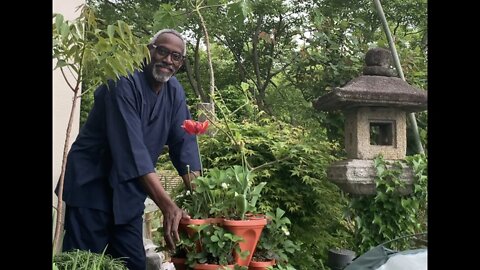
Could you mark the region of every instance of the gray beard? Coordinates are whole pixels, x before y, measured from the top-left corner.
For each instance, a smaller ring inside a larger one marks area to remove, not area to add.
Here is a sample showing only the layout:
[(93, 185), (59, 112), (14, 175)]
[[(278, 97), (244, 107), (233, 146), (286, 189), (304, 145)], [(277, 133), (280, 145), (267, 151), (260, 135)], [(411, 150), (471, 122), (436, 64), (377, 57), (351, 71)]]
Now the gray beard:
[(153, 78), (158, 82), (162, 82), (163, 83), (168, 81), (172, 76), (173, 75), (169, 75), (159, 72), (157, 73), (155, 70), (155, 68), (153, 68), (152, 71)]

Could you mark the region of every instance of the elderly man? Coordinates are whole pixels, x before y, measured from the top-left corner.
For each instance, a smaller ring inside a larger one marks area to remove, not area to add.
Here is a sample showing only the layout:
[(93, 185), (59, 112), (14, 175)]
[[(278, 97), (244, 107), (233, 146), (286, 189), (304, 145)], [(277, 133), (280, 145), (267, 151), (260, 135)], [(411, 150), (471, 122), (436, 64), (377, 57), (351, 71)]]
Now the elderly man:
[[(184, 120), (191, 118), (186, 102), (184, 89), (173, 75), (182, 66), (186, 51), (185, 39), (176, 31), (171, 29), (164, 29), (155, 34), (148, 46), (151, 57), (151, 62), (128, 76), (120, 78), (117, 82), (110, 81), (108, 87), (104, 85), (95, 90), (95, 101), (86, 123), (82, 128), (68, 155), (63, 196), (66, 206), (65, 222), (64, 251), (75, 249), (88, 250), (98, 253), (106, 252), (116, 258), (124, 257), (128, 268), (134, 270), (145, 270), (146, 266), (142, 234), (142, 216), (147, 195), (157, 204), (163, 214), (164, 239), (172, 249), (178, 239), (178, 227), (180, 219), (189, 216), (175, 204), (163, 188), (155, 170), (155, 164), (165, 145), (169, 146), (169, 154), (173, 164), (187, 186), (201, 168), (195, 136), (187, 134), (181, 127)], [(187, 164), (193, 172), (188, 176)]]

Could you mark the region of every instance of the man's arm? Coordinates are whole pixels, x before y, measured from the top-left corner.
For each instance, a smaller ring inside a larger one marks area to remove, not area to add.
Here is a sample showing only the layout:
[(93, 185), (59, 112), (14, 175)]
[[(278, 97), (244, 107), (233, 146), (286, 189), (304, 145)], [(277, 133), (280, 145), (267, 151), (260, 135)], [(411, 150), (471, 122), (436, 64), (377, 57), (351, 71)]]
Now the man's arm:
[(182, 210), (175, 204), (167, 193), (164, 189), (157, 174), (155, 173), (148, 173), (148, 174), (141, 176), (140, 180), (149, 196), (156, 204), (162, 212), (163, 216), (163, 220), (164, 238), (166, 242), (170, 249), (175, 249), (175, 242), (179, 241), (178, 227), (181, 218), (190, 218), (186, 212)]

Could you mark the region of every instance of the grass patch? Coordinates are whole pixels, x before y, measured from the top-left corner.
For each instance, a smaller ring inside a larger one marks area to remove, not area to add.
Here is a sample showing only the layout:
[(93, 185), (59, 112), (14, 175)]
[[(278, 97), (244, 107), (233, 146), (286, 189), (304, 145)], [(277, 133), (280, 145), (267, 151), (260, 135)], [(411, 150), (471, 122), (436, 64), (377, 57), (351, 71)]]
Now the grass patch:
[(128, 270), (123, 261), (119, 258), (112, 258), (110, 255), (102, 253), (103, 254), (93, 253), (88, 251), (78, 250), (73, 250), (75, 251), (63, 252), (54, 256), (53, 261), (54, 269), (63, 270)]

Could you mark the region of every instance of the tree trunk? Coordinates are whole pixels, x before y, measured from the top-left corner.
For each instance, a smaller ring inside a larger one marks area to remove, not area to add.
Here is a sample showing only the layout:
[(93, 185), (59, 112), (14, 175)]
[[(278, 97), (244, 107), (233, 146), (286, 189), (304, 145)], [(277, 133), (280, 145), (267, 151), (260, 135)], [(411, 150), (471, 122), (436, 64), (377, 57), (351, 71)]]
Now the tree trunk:
[(60, 175), (58, 183), (58, 198), (57, 207), (56, 224), (54, 236), (54, 241), (53, 245), (55, 254), (57, 254), (61, 249), (61, 242), (63, 234), (64, 223), (63, 196), (63, 188), (66, 164), (69, 147), (71, 131), (72, 129), (74, 112), (77, 104), (77, 99), (79, 95), (79, 83), (78, 81), (74, 91), (74, 95), (72, 99), (72, 105), (69, 118), (67, 127), (65, 140)]

